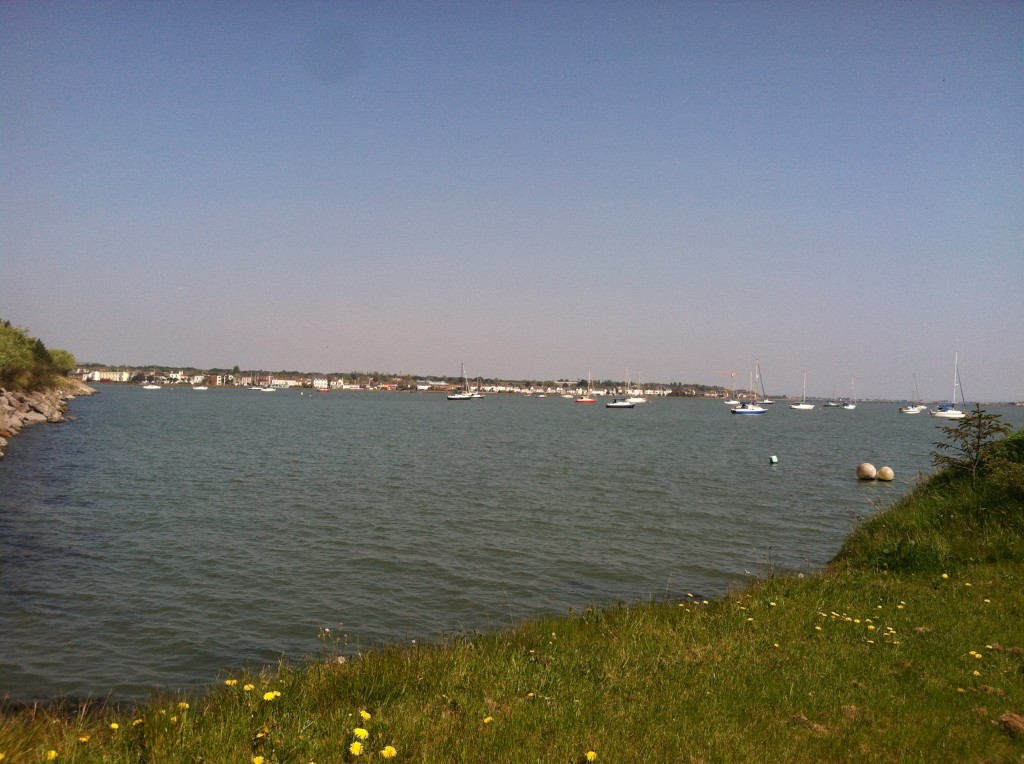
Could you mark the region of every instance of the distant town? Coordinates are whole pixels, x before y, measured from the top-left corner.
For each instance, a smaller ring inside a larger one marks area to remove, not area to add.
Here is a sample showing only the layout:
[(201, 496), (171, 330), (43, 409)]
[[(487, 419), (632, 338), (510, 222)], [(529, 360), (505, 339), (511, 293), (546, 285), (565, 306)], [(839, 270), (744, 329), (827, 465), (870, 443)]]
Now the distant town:
[(588, 390), (596, 395), (638, 394), (655, 397), (727, 398), (731, 395), (749, 397), (753, 393), (741, 389), (729, 391), (722, 387), (674, 382), (634, 384), (611, 380), (505, 380), (489, 378), (435, 377), (378, 372), (310, 373), (288, 371), (272, 372), (236, 368), (203, 370), (191, 368), (109, 366), (96, 364), (87, 364), (76, 369), (73, 375), (87, 382), (168, 386), (279, 389), (294, 389), (329, 392), (343, 391), (447, 392), (465, 388), (482, 393), (576, 395)]

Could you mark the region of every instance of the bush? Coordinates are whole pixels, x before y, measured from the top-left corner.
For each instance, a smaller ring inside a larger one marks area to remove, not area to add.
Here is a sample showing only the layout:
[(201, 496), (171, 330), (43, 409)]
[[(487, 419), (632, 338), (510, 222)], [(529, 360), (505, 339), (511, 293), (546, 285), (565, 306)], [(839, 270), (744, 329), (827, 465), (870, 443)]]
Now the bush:
[(49, 351), (42, 341), (29, 335), (26, 330), (11, 325), (9, 321), (0, 321), (0, 388), (11, 390), (35, 390), (53, 385), (58, 377), (64, 375), (75, 366), (75, 358), (70, 352), (62, 350)]

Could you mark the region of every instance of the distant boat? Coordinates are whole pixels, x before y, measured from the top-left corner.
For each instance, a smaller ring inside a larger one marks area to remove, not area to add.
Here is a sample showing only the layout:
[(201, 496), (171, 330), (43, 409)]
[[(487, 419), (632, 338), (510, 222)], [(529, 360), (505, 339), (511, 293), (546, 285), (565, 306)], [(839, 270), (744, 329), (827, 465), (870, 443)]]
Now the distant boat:
[(851, 398), (847, 402), (843, 404), (842, 408), (846, 410), (852, 410), (856, 409), (856, 402), (854, 388), (854, 383), (851, 379)]
[(770, 405), (774, 404), (774, 401), (767, 398), (765, 393), (763, 381), (763, 376), (762, 376), (759, 364), (759, 360), (756, 360), (755, 365), (755, 374), (758, 380), (760, 386), (762, 398), (759, 405)]
[(913, 378), (914, 388), (914, 400), (917, 402), (900, 407), (899, 411), (903, 414), (918, 414), (928, 409), (927, 406), (920, 402), (920, 396), (916, 380), (916, 374)]
[(732, 414), (745, 415), (757, 415), (766, 413), (767, 410), (755, 402), (744, 402), (730, 410)]
[[(744, 415), (757, 415), (766, 413), (767, 410), (760, 405), (758, 405), (757, 394), (753, 381), (753, 373), (751, 376), (750, 385), (754, 400), (752, 401), (746, 401), (731, 409), (731, 414)], [(760, 375), (759, 368), (759, 362), (755, 362), (755, 366), (758, 376)]]
[(801, 403), (797, 404), (791, 404), (790, 408), (794, 410), (810, 410), (814, 409), (814, 404), (808, 404), (806, 401), (806, 372), (804, 373), (803, 388), (803, 393)]
[(196, 385), (198, 386), (193, 386), (192, 390), (203, 391), (204, 391), (208, 389), (208, 387), (204, 385)]
[(834, 385), (831, 398), (823, 404), (823, 407), (828, 408), (838, 408), (842, 406), (842, 404), (838, 398), (836, 394), (835, 386)]
[[(958, 353), (955, 353), (954, 362), (953, 392), (951, 402), (947, 404), (940, 404), (934, 409), (929, 410), (929, 414), (934, 417), (948, 419), (962, 419), (966, 417), (966, 412), (956, 408), (957, 391), (960, 387), (958, 372)], [(961, 403), (964, 403), (962, 392), (961, 388)]]
[(588, 377), (587, 392), (575, 399), (575, 402), (581, 404), (596, 404), (597, 402), (596, 398), (591, 395), (591, 389), (592, 381), (590, 372), (588, 372)]
[(470, 392), (465, 374), (465, 368), (463, 362), (461, 370), (462, 387), (461, 391), (449, 393), (447, 396), (447, 400), (454, 401), (471, 400), (475, 397), (472, 392)]
[(144, 386), (143, 384), (143, 389), (148, 390), (155, 390), (160, 389), (163, 387), (161, 385), (155, 384), (145, 384)]
[(606, 408), (634, 408), (635, 404), (624, 398), (616, 398), (605, 404)]
[(639, 388), (636, 395), (630, 395), (630, 389), (631, 385), (627, 368), (626, 373), (626, 401), (633, 404), (641, 404), (647, 402), (647, 398), (643, 396), (643, 391), (642, 384), (640, 381), (640, 375), (638, 372), (638, 380), (637, 387)]

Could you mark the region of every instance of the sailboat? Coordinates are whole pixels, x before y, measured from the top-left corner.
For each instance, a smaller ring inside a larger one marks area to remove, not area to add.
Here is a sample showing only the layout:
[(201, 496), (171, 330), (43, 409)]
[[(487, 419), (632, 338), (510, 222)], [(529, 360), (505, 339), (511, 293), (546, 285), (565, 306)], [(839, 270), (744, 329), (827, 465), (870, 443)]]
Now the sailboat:
[(629, 389), (630, 385), (629, 380), (628, 370), (627, 368), (626, 377), (626, 383), (627, 387), (626, 392), (627, 396), (626, 401), (635, 404), (647, 402), (647, 398), (643, 396), (643, 391), (642, 384), (640, 381), (640, 375), (638, 372), (638, 379), (636, 395), (629, 395), (630, 390)]
[(832, 395), (830, 399), (822, 405), (826, 408), (838, 408), (842, 406), (842, 404), (839, 400), (836, 394), (836, 389), (833, 385)]
[(590, 394), (592, 381), (590, 372), (588, 372), (588, 381), (586, 393), (575, 399), (575, 403), (586, 404), (596, 404), (597, 400)]
[(805, 371), (803, 381), (803, 393), (801, 403), (797, 404), (791, 404), (790, 408), (794, 410), (810, 410), (814, 409), (814, 404), (808, 404), (806, 401), (806, 373)]
[(739, 405), (731, 409), (731, 414), (744, 415), (757, 415), (766, 413), (767, 410), (758, 404), (757, 399), (757, 394), (753, 382), (753, 373), (751, 373), (750, 386), (751, 392), (753, 396), (753, 400), (743, 402)]
[(900, 407), (899, 412), (903, 414), (918, 414), (927, 409), (926, 405), (920, 402), (920, 396), (916, 380), (916, 375), (913, 376), (914, 392), (914, 403), (913, 403)]
[[(953, 392), (950, 404), (940, 404), (934, 409), (929, 410), (930, 415), (938, 418), (953, 419), (962, 419), (966, 417), (966, 412), (956, 408), (957, 389), (960, 387), (958, 373), (958, 351), (954, 358)], [(961, 403), (964, 403), (961, 389)]]
[(775, 404), (773, 400), (767, 398), (764, 388), (763, 379), (759, 364), (759, 359), (755, 363), (755, 375), (759, 382), (762, 397), (760, 403), (762, 405), (770, 405)]
[(736, 405), (741, 402), (735, 397), (735, 379), (736, 371), (731, 371), (729, 372), (721, 372), (730, 374), (730, 389), (728, 398), (723, 402), (727, 405)]
[(855, 381), (851, 380), (851, 398), (847, 402), (842, 405), (842, 408), (846, 410), (852, 410), (856, 409), (856, 402), (854, 390), (854, 382)]
[(462, 386), (461, 391), (449, 393), (446, 398), (451, 401), (471, 400), (475, 397), (469, 390), (468, 381), (465, 375), (465, 368), (463, 362), (461, 370)]

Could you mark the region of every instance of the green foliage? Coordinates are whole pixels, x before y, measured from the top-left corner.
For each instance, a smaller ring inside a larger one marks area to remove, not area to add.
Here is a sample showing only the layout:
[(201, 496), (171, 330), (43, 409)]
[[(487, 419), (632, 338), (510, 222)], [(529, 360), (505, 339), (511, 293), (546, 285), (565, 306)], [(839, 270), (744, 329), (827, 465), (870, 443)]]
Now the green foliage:
[(1000, 415), (986, 413), (977, 403), (975, 409), (967, 414), (957, 425), (941, 427), (948, 440), (935, 442), (936, 450), (932, 452), (932, 462), (937, 468), (968, 472), (974, 481), (983, 472), (987, 465), (987, 458), (994, 443), (1011, 431), (1012, 427), (1008, 424), (1000, 421)]
[(25, 329), (12, 326), (9, 321), (0, 321), (0, 388), (11, 390), (33, 390), (53, 386), (58, 379), (75, 367), (75, 357), (66, 350), (49, 351), (40, 339), (30, 336)]

